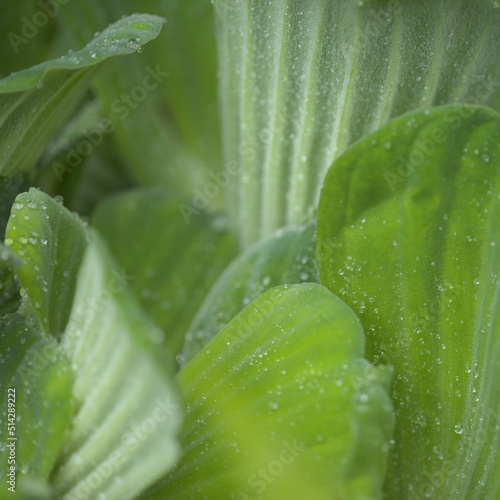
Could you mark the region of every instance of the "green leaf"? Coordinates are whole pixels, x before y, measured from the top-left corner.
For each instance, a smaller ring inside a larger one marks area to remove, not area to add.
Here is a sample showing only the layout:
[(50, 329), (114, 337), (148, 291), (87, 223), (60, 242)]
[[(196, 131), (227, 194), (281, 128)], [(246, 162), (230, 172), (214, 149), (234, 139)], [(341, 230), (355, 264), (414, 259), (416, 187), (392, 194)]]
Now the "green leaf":
[[(25, 323), (25, 319), (16, 314), (2, 316), (0, 319), (0, 339), (2, 346), (0, 354), (0, 359), (2, 366), (0, 381), (0, 390), (2, 394), (6, 394), (8, 387), (18, 368), (30, 347), (40, 339), (39, 334), (28, 327)], [(4, 425), (1, 432), (4, 434), (6, 430)], [(3, 418), (4, 415), (0, 414)]]
[(200, 494), (207, 499), (257, 499), (282, 500), (291, 498), (338, 499), (380, 499), (393, 420), (393, 412), (388, 393), (391, 371), (387, 368), (375, 368), (363, 359), (364, 335), (358, 320), (345, 304), (324, 288), (314, 284), (276, 287), (258, 298), (227, 325), (197, 357), (178, 373), (177, 379), (186, 399), (188, 410), (181, 438), (183, 457), (170, 475), (141, 497), (151, 500), (200, 498)]
[(62, 183), (55, 182), (53, 177), (47, 184), (47, 189), (56, 196), (56, 192), (64, 197), (65, 203), (71, 210), (89, 218), (93, 211), (104, 198), (134, 187), (135, 185), (114, 146), (111, 137), (106, 137), (96, 151), (75, 168), (71, 162), (71, 151), (75, 150), (70, 147), (67, 151), (65, 156), (60, 159), (66, 163), (58, 163), (52, 164), (59, 166), (63, 165), (62, 170), (69, 172), (64, 177)]
[(20, 291), (20, 285), (15, 275), (13, 268), (9, 267), (0, 271), (0, 316), (9, 313), (13, 313), (18, 309), (21, 300)]
[[(6, 470), (10, 465), (8, 459), (13, 449), (16, 463), (16, 481), (21, 481), (29, 475), (30, 480), (37, 479), (46, 482), (55, 463), (59, 449), (74, 410), (73, 400), (71, 392), (73, 377), (69, 364), (52, 339), (44, 339), (28, 327), (23, 318), (14, 314), (3, 317), (0, 321), (0, 337), (2, 370), (0, 380), (0, 390), (2, 397), (0, 416), (0, 424), (2, 431), (2, 445), (0, 451), (0, 457)], [(12, 420), (8, 416), (13, 415)]]
[(180, 426), (181, 416), (179, 402), (173, 382), (173, 365), (155, 346), (162, 334), (148, 319), (129, 293), (127, 280), (113, 261), (99, 236), (92, 233), (78, 277), (76, 293), (70, 319), (61, 343), (75, 373), (73, 394), (78, 404), (78, 410), (72, 421), (71, 431), (63, 443), (58, 459), (58, 466), (51, 476), (51, 485), (63, 500), (105, 498), (111, 500), (131, 499), (169, 470), (177, 458), (178, 450), (176, 434)]
[[(208, 173), (222, 170), (219, 117), (216, 99), (216, 50), (213, 29), (213, 6), (207, 0), (170, 0), (166, 3), (155, 0), (142, 0), (140, 10), (167, 18), (167, 25), (143, 56), (113, 61), (95, 80), (96, 90), (116, 128), (114, 134), (119, 148), (135, 179), (145, 185), (164, 185), (183, 195), (193, 196), (193, 187), (201, 189), (213, 180)], [(133, 0), (113, 0), (105, 3), (93, 0), (86, 3), (68, 1), (61, 9), (66, 26), (77, 41), (81, 43), (112, 20), (135, 11), (138, 4)], [(218, 195), (210, 200), (210, 205), (218, 210), (222, 205), (222, 189)], [(153, 80), (151, 74), (157, 75)]]
[[(75, 114), (64, 126), (53, 140), (48, 145), (40, 162), (41, 170), (49, 166), (53, 165), (54, 161), (65, 154), (68, 154), (69, 149), (78, 145), (78, 142), (84, 140), (94, 132), (99, 129), (105, 117), (103, 112), (101, 103), (96, 99), (83, 103)], [(80, 155), (83, 159), (86, 155)]]
[(103, 110), (99, 100), (93, 100), (86, 103), (82, 108), (65, 126), (60, 133), (48, 146), (38, 165), (40, 172), (36, 179), (44, 191), (54, 196), (62, 196), (67, 207), (81, 215), (89, 216), (92, 211), (100, 200), (111, 193), (129, 188), (134, 185), (114, 146), (112, 137), (107, 127), (110, 122)]
[(0, 243), (0, 271), (4, 271), (6, 269), (20, 266), (23, 262), (12, 250), (4, 245), (5, 244)]
[(274, 235), (255, 245), (239, 256), (231, 264), (222, 274), (213, 286), (193, 320), (186, 335), (181, 360), (183, 366), (195, 356), (225, 325), (251, 302), (267, 290), (279, 285), (306, 282), (319, 282), (315, 252), (316, 243), (315, 236), (315, 222), (303, 227), (290, 227), (277, 231)]
[(393, 0), (339, 1), (275, 0), (269, 3), (258, 0), (215, 0), (221, 77), (220, 82), (226, 167), (233, 179), (227, 204), (228, 210), (233, 216), (233, 225), (244, 244), (249, 244), (287, 224), (301, 224), (313, 218), (324, 176), (331, 163), (351, 144), (395, 117), (414, 109), (456, 102), (489, 105), (500, 111), (500, 39), (497, 28), (500, 23), (499, 3), (488, 0), (429, 0), (399, 1)]
[(395, 368), (393, 392), (397, 418), (395, 440), (386, 486), (386, 498), (497, 499), (500, 492), (497, 472), (500, 466), (499, 429), (500, 392), (498, 388), (500, 337), (499, 309), (500, 275), (500, 116), (486, 109), (456, 106), (415, 112), (397, 119), (355, 145), (333, 164), (326, 178), (320, 201), (318, 224), (318, 255), (321, 283), (344, 299), (359, 316), (367, 333), (367, 357), (374, 362), (390, 362)]
[(167, 334), (166, 343), (174, 354), (182, 347), (183, 337), (192, 319), (213, 283), (236, 254), (236, 245), (233, 237), (218, 224), (219, 219), (198, 211), (185, 219), (182, 210), (183, 202), (171, 197), (161, 189), (142, 189), (109, 198), (100, 205), (92, 217), (92, 225), (102, 233), (117, 260), (133, 278), (132, 285), (138, 299), (150, 316)]
[[(170, 469), (177, 457), (178, 447), (175, 436), (180, 426), (181, 414), (173, 379), (173, 363), (155, 347), (165, 336), (147, 317), (129, 293), (129, 276), (115, 264), (97, 234), (92, 233), (88, 245), (85, 240), (86, 233), (77, 218), (45, 194), (34, 190), (22, 196), (23, 207), (13, 214), (18, 233), (23, 234), (36, 222), (36, 227), (48, 240), (33, 254), (26, 250), (23, 268), (28, 280), (34, 280), (38, 271), (43, 281), (52, 261), (60, 265), (45, 283), (45, 290), (36, 282), (27, 289), (32, 304), (39, 295), (46, 300), (43, 306), (54, 316), (44, 325), (51, 334), (51, 326), (69, 305), (71, 311), (59, 346), (50, 338), (39, 339), (38, 334), (29, 331), (21, 336), (21, 330), (1, 329), (3, 342), (2, 352), (10, 353), (4, 361), (8, 377), (24, 357), (27, 361), (15, 382), (30, 395), (28, 408), (22, 407), (23, 436), (26, 440), (25, 466), (28, 482), (23, 483), (26, 491), (35, 491), (30, 498), (38, 498), (42, 484), (38, 468), (50, 473), (49, 486), (64, 500), (97, 498), (101, 495), (110, 500), (131, 499)], [(29, 411), (38, 416), (48, 412), (37, 408), (37, 403), (51, 401), (52, 411), (57, 412), (59, 405), (68, 404), (73, 400), (77, 403), (68, 429), (57, 421), (67, 413), (48, 418), (48, 437), (35, 435), (36, 426), (30, 428)], [(52, 352), (70, 366), (75, 377), (68, 394), (57, 393), (57, 389), (64, 381), (60, 366), (47, 355), (36, 352), (30, 357), (31, 344)], [(45, 386), (38, 373), (39, 364), (56, 378)], [(46, 465), (37, 444), (46, 442), (52, 462)], [(52, 436), (51, 425), (56, 425), (60, 434)], [(57, 447), (46, 440), (58, 437)], [(81, 265), (76, 256), (85, 251)], [(72, 239), (73, 233), (82, 236), (82, 240)]]
[(20, 282), (28, 294), (45, 333), (59, 338), (64, 330), (71, 309), (77, 273), (87, 242), (87, 234), (82, 222), (59, 203), (44, 193), (33, 188), (27, 193), (22, 193), (16, 198), (7, 227), (5, 244), (26, 263), (15, 269)]
[[(2, 63), (0, 69), (0, 79), (11, 73), (33, 65), (46, 58), (51, 49), (51, 44), (54, 40), (57, 23), (53, 15), (46, 15), (41, 5), (31, 0), (19, 0), (8, 4), (4, 4), (0, 18), (0, 33), (2, 33), (2, 43), (0, 49), (0, 59)], [(34, 19), (38, 26), (33, 23)], [(56, 4), (54, 8), (58, 10)]]
[(25, 174), (20, 174), (10, 177), (0, 176), (0, 238), (2, 241), (5, 237), (5, 229), (9, 218), (12, 205), (17, 195), (21, 192), (28, 190), (30, 186), (28, 178)]
[(65, 120), (78, 102), (100, 64), (111, 57), (133, 53), (141, 46), (157, 36), (161, 28), (163, 20), (155, 16), (137, 14), (121, 20), (110, 26), (83, 49), (52, 61), (46, 62), (11, 75), (0, 81), (0, 132), (2, 139), (2, 147), (0, 151), (0, 173), (8, 175), (29, 169), (38, 160), (49, 141)]

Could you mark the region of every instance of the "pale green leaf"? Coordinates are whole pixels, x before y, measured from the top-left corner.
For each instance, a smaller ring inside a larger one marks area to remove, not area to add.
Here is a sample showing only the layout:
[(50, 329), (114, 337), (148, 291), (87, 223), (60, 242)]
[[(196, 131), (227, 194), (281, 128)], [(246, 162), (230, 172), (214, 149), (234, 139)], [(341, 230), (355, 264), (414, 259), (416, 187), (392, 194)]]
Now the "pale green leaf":
[(157, 36), (164, 20), (155, 16), (137, 14), (121, 20), (110, 26), (81, 50), (64, 56), (57, 60), (49, 61), (11, 75), (0, 81), (0, 133), (2, 146), (0, 150), (0, 173), (10, 175), (18, 171), (28, 170), (38, 159), (52, 137), (60, 127), (78, 102), (100, 64), (111, 57), (133, 53), (141, 46)]
[(329, 170), (321, 196), (318, 223), (318, 258), (321, 282), (349, 304), (358, 315), (367, 333), (367, 356), (373, 362), (387, 362), (394, 366), (393, 398), (396, 409), (396, 434), (386, 485), (386, 498), (428, 498), (446, 500), (486, 500), (499, 498), (500, 438), (500, 392), (499, 388), (500, 310), (498, 303), (500, 281), (500, 116), (486, 109), (454, 106), (415, 112), (397, 119), (349, 149)]
[(72, 421), (71, 431), (67, 436), (59, 453), (58, 466), (51, 478), (51, 485), (63, 500), (105, 498), (109, 500), (130, 500), (169, 470), (177, 458), (178, 450), (176, 436), (181, 420), (179, 401), (172, 381), (173, 367), (166, 356), (162, 356), (154, 344), (161, 340), (161, 333), (151, 323), (129, 293), (127, 278), (116, 265), (97, 234), (92, 233), (80, 271), (72, 311), (61, 345), (75, 373), (73, 395), (78, 403), (78, 410)]
[(222, 274), (213, 286), (193, 320), (186, 335), (181, 360), (183, 366), (195, 356), (225, 325), (251, 302), (267, 290), (279, 285), (306, 282), (319, 282), (315, 252), (316, 243), (315, 236), (315, 222), (303, 227), (294, 226), (279, 230), (275, 234), (263, 241), (256, 244), (237, 257)]
[(221, 77), (220, 81), (226, 168), (233, 178), (226, 206), (233, 216), (233, 225), (244, 244), (249, 244), (283, 225), (301, 223), (310, 220), (317, 205), (320, 187), (328, 167), (349, 145), (394, 118), (413, 109), (457, 102), (489, 105), (500, 111), (500, 31), (500, 3), (487, 0), (364, 0), (275, 0), (268, 2), (257, 0), (215, 0)]
[(151, 500), (198, 499), (202, 497), (208, 500), (250, 499), (283, 500), (296, 499), (333, 500), (380, 499), (393, 420), (393, 411), (388, 394), (390, 369), (375, 368), (363, 359), (364, 335), (358, 320), (345, 304), (324, 288), (314, 284), (275, 287), (257, 299), (228, 324), (176, 377), (187, 403), (187, 414), (181, 437), (182, 459), (172, 473), (141, 497)]

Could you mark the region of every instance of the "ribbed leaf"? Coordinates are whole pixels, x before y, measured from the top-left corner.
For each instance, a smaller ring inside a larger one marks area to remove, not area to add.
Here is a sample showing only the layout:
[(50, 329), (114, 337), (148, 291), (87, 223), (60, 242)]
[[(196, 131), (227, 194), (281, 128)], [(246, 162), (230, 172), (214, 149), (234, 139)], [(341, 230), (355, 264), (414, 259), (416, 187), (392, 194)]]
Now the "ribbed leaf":
[(215, 335), (233, 318), (251, 302), (266, 291), (278, 285), (308, 282), (319, 282), (315, 253), (316, 242), (315, 237), (315, 222), (303, 227), (296, 226), (277, 231), (276, 234), (253, 246), (232, 262), (215, 283), (193, 320), (185, 337), (184, 347), (180, 359), (183, 366), (202, 350)]
[(351, 148), (334, 163), (327, 176), (321, 196), (318, 223), (318, 256), (321, 282), (344, 299), (357, 313), (367, 332), (367, 356), (373, 362), (390, 362), (395, 368), (393, 392), (397, 418), (395, 440), (386, 487), (387, 498), (401, 499), (414, 498), (486, 500), (499, 498), (500, 438), (500, 357), (500, 253), (500, 116), (483, 108), (445, 107), (426, 112), (419, 111), (397, 119)]
[(103, 202), (93, 215), (92, 223), (106, 239), (117, 260), (133, 278), (132, 285), (138, 299), (154, 321), (167, 333), (166, 343), (175, 354), (182, 345), (183, 338), (192, 319), (212, 285), (236, 254), (236, 244), (233, 237), (225, 230), (217, 225), (217, 219), (202, 212), (191, 214), (188, 223), (183, 216), (179, 199), (173, 198), (160, 189), (142, 189), (114, 197)]
[(121, 20), (110, 26), (83, 49), (52, 61), (46, 62), (11, 75), (0, 81), (0, 135), (1, 139), (0, 158), (0, 173), (8, 175), (29, 169), (38, 159), (52, 137), (78, 102), (100, 63), (111, 57), (133, 53), (141, 46), (157, 36), (161, 28), (163, 20), (155, 16), (143, 15), (135, 15)]
[(390, 380), (390, 369), (375, 368), (363, 359), (364, 335), (357, 318), (345, 304), (324, 288), (314, 284), (276, 287), (258, 298), (235, 318), (178, 374), (177, 379), (187, 401), (188, 411), (181, 438), (183, 458), (170, 475), (142, 497), (149, 499), (197, 499), (202, 497), (208, 500), (251, 499), (281, 500), (298, 499), (332, 500), (380, 499), (393, 420), (392, 407), (387, 393)]
[(33, 188), (27, 193), (22, 193), (16, 198), (7, 227), (5, 244), (26, 263), (16, 268), (17, 276), (28, 294), (46, 335), (52, 335), (59, 338), (65, 327), (71, 309), (77, 274), (87, 242), (87, 233), (80, 219), (66, 209), (59, 203), (44, 193)]
[[(22, 235), (34, 228), (46, 239), (41, 248), (18, 250), (26, 262), (17, 269), (24, 271), (20, 275), (30, 286), (25, 286), (29, 300), (36, 310), (48, 310), (49, 320), (39, 314), (47, 334), (55, 335), (51, 329), (54, 325), (65, 329), (59, 345), (49, 338), (38, 339), (38, 334), (9, 329), (10, 323), (0, 330), (7, 343), (1, 351), (9, 354), (4, 361), (9, 376), (24, 354), (26, 366), (14, 380), (30, 396), (28, 408), (20, 407), (23, 435), (26, 440), (24, 456), (25, 473), (35, 491), (30, 498), (39, 498), (40, 479), (46, 479), (50, 471), (49, 485), (62, 500), (105, 498), (111, 500), (130, 500), (169, 470), (177, 457), (177, 444), (175, 436), (181, 421), (179, 402), (173, 383), (173, 363), (155, 347), (165, 335), (148, 318), (129, 293), (130, 277), (112, 259), (99, 236), (93, 232), (87, 243), (86, 232), (77, 218), (45, 194), (33, 190), (18, 197), (24, 205), (12, 214), (8, 227)], [(67, 413), (51, 415), (45, 408), (48, 400), (52, 412), (74, 400), (77, 405), (68, 428), (57, 421)], [(69, 384), (68, 395), (56, 391), (65, 380), (63, 369), (57, 364), (60, 357), (74, 373), (74, 383)], [(42, 366), (54, 379), (45, 384), (36, 367), (41, 360), (37, 353), (30, 356), (31, 344), (43, 347)], [(47, 435), (35, 433), (37, 426), (32, 426), (28, 417), (32, 413), (39, 417), (47, 414)], [(19, 244), (37, 246), (37, 242), (22, 241), (23, 236), (18, 236)], [(59, 433), (52, 435), (51, 425), (56, 425)], [(38, 448), (47, 441), (47, 451), (43, 452)], [(44, 352), (47, 346), (51, 347), (50, 356)], [(62, 319), (67, 311), (70, 315), (68, 321)], [(45, 460), (43, 453), (48, 454), (51, 461)], [(37, 306), (38, 297), (44, 302)], [(42, 467), (45, 476), (38, 472)]]
[(490, 0), (418, 0), (406, 1), (384, 0), (275, 0), (268, 2), (256, 0), (215, 0), (218, 23), (217, 29), (221, 72), (221, 86), (226, 164), (234, 179), (228, 202), (234, 225), (246, 245), (281, 226), (310, 220), (317, 203), (321, 184), (329, 166), (350, 144), (397, 116), (416, 108), (455, 102), (485, 104), (500, 109), (500, 35), (498, 29), (500, 14), (499, 4)]
[(69, 323), (62, 339), (62, 348), (69, 359), (75, 374), (73, 394), (78, 404), (78, 411), (72, 421), (71, 431), (63, 443), (58, 460), (59, 466), (50, 479), (53, 487), (63, 500), (105, 498), (109, 500), (131, 499), (170, 469), (177, 457), (176, 433), (180, 425), (181, 417), (179, 402), (171, 378), (173, 368), (166, 357), (161, 356), (153, 344), (159, 340), (157, 333), (129, 293), (127, 280), (113, 262), (104, 245), (96, 234), (92, 234), (78, 277), (78, 284)]

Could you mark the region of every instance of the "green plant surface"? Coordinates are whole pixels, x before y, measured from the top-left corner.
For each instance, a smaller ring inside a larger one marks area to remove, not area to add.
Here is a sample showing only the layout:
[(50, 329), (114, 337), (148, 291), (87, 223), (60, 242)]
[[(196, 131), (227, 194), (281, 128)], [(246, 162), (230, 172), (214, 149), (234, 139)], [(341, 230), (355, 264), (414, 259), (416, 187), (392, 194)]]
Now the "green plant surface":
[(119, 21), (105, 30), (84, 48), (76, 52), (63, 56), (59, 59), (43, 63), (13, 74), (0, 81), (0, 130), (3, 146), (0, 153), (0, 171), (3, 175), (28, 170), (37, 161), (52, 136), (69, 116), (69, 112), (75, 107), (89, 83), (100, 63), (111, 57), (133, 53), (140, 47), (158, 35), (163, 22), (160, 17), (141, 15), (136, 15)]
[(301, 224), (312, 219), (325, 173), (333, 161), (352, 143), (409, 110), (456, 102), (488, 105), (500, 111), (500, 66), (496, 63), (500, 46), (498, 2), (461, 0), (413, 1), (373, 0), (359, 2), (348, 0), (279, 0), (265, 3), (258, 0), (215, 0), (221, 77), (220, 88), (226, 165), (233, 174), (234, 181), (228, 191), (227, 206), (233, 217), (234, 228), (244, 245), (250, 244), (281, 226), (288, 224)]
[[(210, 179), (209, 173), (222, 170), (220, 132), (217, 99), (215, 36), (213, 32), (214, 14), (212, 5), (207, 0), (171, 0), (164, 2), (144, 0), (139, 3), (134, 0), (110, 0), (106, 2), (95, 0), (88, 2), (69, 2), (61, 6), (66, 27), (76, 41), (81, 43), (116, 19), (140, 10), (166, 18), (166, 25), (155, 42), (140, 56), (114, 61), (95, 79), (96, 91), (116, 126), (114, 133), (121, 153), (132, 175), (140, 184), (174, 186), (181, 195), (191, 195), (194, 187), (202, 188)], [(144, 78), (148, 77), (148, 68), (159, 75), (157, 85), (148, 85), (146, 98), (134, 102), (134, 89), (144, 86)], [(214, 209), (222, 207), (221, 195), (210, 202)], [(126, 94), (133, 97), (128, 101), (122, 99)]]
[[(187, 412), (181, 436), (182, 458), (174, 470), (144, 497), (152, 499), (178, 499), (197, 498), (201, 491), (206, 498), (274, 499), (313, 497), (318, 500), (381, 498), (381, 478), (385, 470), (393, 419), (392, 405), (387, 394), (392, 371), (387, 367), (375, 368), (363, 359), (364, 341), (362, 328), (350, 309), (326, 289), (314, 283), (277, 287), (260, 296), (231, 321), (177, 376), (177, 381), (186, 400)], [(272, 459), (281, 464), (281, 471), (273, 473)]]
[[(23, 474), (29, 474), (30, 478), (47, 481), (57, 458), (58, 451), (74, 411), (74, 402), (71, 391), (73, 380), (73, 375), (67, 360), (57, 347), (53, 340), (42, 337), (30, 328), (22, 317), (16, 314), (12, 314), (2, 317), (2, 336), (0, 340), (2, 349), (2, 375), (0, 379), (0, 389), (2, 393), (11, 396), (2, 400), (0, 422), (2, 429), (2, 435), (16, 438), (16, 458), (17, 466)], [(13, 402), (15, 410), (14, 414), (21, 417), (15, 424), (15, 432), (8, 424), (13, 422), (8, 419), (8, 401)], [(11, 441), (4, 440), (0, 455), (4, 464), (8, 463)]]
[(357, 314), (367, 333), (367, 358), (375, 363), (390, 363), (395, 369), (392, 394), (396, 410), (396, 429), (386, 484), (386, 498), (412, 498), (411, 491), (423, 498), (448, 499), (496, 499), (500, 493), (497, 472), (500, 464), (499, 429), (498, 353), (500, 346), (498, 307), (499, 278), (500, 154), (500, 117), (490, 110), (470, 107), (445, 107), (405, 115), (359, 142), (334, 163), (328, 173), (321, 195), (318, 223), (318, 258), (321, 283), (340, 296)]
[(215, 283), (198, 311), (187, 331), (181, 357), (181, 366), (185, 365), (209, 343), (227, 323), (251, 302), (266, 291), (278, 285), (311, 282), (319, 283), (319, 279), (315, 254), (315, 224), (311, 223), (306, 226), (289, 227), (279, 230), (272, 236), (248, 249), (230, 264)]
[(500, 0), (45, 0), (0, 3), (0, 331), (0, 500), (305, 500), (500, 500), (500, 326), (498, 301), (500, 277)]
[(17, 268), (16, 273), (21, 284), (29, 296), (45, 334), (60, 337), (67, 323), (71, 308), (76, 284), (76, 274), (81, 263), (88, 239), (86, 229), (77, 215), (71, 213), (59, 203), (44, 193), (33, 188), (29, 192), (18, 195), (12, 207), (11, 215), (7, 226), (5, 243), (12, 252), (20, 257), (26, 264)]
[(78, 411), (72, 420), (70, 432), (59, 451), (58, 466), (52, 474), (51, 483), (54, 489), (65, 500), (76, 498), (94, 499), (100, 495), (110, 499), (132, 499), (173, 465), (179, 453), (176, 436), (181, 420), (180, 403), (171, 379), (172, 365), (154, 346), (161, 338), (161, 332), (153, 326), (127, 290), (127, 285), (120, 280), (116, 265), (98, 235), (93, 233), (78, 277), (78, 284), (70, 319), (61, 342), (61, 348), (68, 358), (75, 373), (73, 393), (78, 403)]
[(168, 335), (164, 342), (173, 354), (179, 351), (189, 324), (212, 285), (237, 252), (236, 240), (220, 223), (220, 218), (203, 212), (191, 215), (187, 224), (180, 209), (181, 203), (179, 198), (170, 196), (161, 189), (140, 189), (109, 198), (98, 207), (92, 218), (92, 225), (101, 232), (118, 262), (133, 279), (132, 286), (139, 301), (150, 316)]

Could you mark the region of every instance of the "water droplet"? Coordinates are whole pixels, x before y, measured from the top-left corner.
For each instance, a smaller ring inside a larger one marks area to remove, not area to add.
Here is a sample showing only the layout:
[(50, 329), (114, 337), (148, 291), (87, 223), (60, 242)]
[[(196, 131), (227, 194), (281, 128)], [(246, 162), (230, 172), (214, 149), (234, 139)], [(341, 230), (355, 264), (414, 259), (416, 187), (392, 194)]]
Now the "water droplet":
[(454, 428), (456, 434), (462, 434), (464, 431), (463, 425), (457, 424)]
[(127, 45), (129, 49), (134, 50), (140, 53), (143, 49), (139, 42), (136, 38), (132, 38), (128, 40)]

